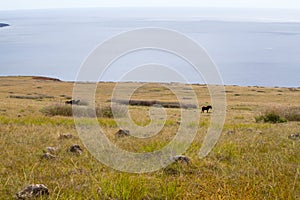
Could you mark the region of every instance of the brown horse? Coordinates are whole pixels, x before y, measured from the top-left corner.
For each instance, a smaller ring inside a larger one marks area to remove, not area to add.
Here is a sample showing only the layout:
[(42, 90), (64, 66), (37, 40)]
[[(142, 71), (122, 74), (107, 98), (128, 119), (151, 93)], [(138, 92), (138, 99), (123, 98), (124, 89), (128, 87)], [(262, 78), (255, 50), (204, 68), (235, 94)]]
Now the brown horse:
[(208, 114), (210, 108), (211, 110), (212, 108), (212, 106), (208, 105), (210, 106), (203, 106), (202, 109), (203, 114), (205, 110), (206, 111), (207, 111)]

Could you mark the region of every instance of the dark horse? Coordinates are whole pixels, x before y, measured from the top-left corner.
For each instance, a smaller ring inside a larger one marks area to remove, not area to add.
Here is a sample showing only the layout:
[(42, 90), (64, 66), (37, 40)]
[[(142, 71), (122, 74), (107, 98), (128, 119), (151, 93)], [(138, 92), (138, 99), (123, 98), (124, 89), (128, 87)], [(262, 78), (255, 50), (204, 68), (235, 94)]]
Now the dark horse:
[(203, 106), (202, 108), (202, 112), (207, 111), (208, 114), (209, 109), (212, 109), (212, 106), (208, 105), (210, 106)]
[(71, 100), (69, 101), (65, 101), (65, 104), (76, 105), (78, 105), (80, 101), (81, 100)]

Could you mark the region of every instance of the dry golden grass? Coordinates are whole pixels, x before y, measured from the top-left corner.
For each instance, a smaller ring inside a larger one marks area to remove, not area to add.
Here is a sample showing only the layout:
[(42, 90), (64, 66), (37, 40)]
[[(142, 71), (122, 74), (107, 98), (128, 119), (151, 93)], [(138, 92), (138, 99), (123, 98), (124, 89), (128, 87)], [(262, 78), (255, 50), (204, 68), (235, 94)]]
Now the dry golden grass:
[[(178, 163), (156, 172), (145, 174), (129, 174), (116, 171), (100, 163), (85, 149), (82, 155), (74, 155), (66, 150), (73, 144), (82, 144), (78, 137), (67, 139), (59, 139), (60, 134), (70, 133), (77, 136), (73, 118), (60, 116), (49, 117), (40, 112), (43, 107), (54, 105), (64, 105), (65, 98), (72, 96), (73, 83), (34, 79), (30, 77), (0, 77), (0, 144), (1, 148), (0, 159), (0, 199), (13, 199), (16, 192), (28, 185), (34, 183), (43, 183), (50, 189), (50, 195), (43, 199), (167, 199), (296, 199), (300, 199), (300, 140), (292, 140), (287, 137), (291, 134), (299, 132), (300, 122), (290, 122), (279, 124), (256, 123), (254, 118), (269, 108), (300, 107), (300, 89), (251, 87), (227, 86), (227, 114), (222, 136), (213, 150), (206, 158), (199, 160), (198, 153), (202, 142), (208, 128), (211, 114), (201, 114), (197, 136), (191, 146), (185, 154), (193, 160), (190, 166)], [(115, 133), (119, 130), (114, 119), (106, 118), (98, 118), (99, 122), (107, 136), (119, 147), (134, 152), (150, 152), (160, 148), (169, 142), (177, 131), (181, 115), (179, 109), (171, 108), (166, 110), (168, 118), (164, 128), (157, 136), (145, 140), (135, 139), (131, 137), (116, 138)], [(165, 101), (176, 101), (176, 97), (170, 91), (158, 84), (147, 84), (135, 92), (132, 98)], [(108, 105), (111, 97), (111, 91), (115, 84), (111, 83), (99, 83), (96, 97), (98, 106)], [(148, 107), (132, 106), (130, 112), (132, 119), (138, 124), (144, 126), (149, 123)], [(193, 85), (201, 105), (207, 105), (210, 101), (210, 97), (206, 87), (202, 85)], [(41, 160), (41, 156), (47, 146), (52, 146), (58, 149), (54, 154), (58, 157), (53, 160)], [(38, 96), (43, 98), (26, 98), (29, 96)], [(19, 96), (24, 98), (9, 98), (12, 96)], [(127, 83), (129, 87), (137, 83)], [(188, 90), (183, 86), (182, 92)], [(48, 99), (44, 96), (53, 96)]]

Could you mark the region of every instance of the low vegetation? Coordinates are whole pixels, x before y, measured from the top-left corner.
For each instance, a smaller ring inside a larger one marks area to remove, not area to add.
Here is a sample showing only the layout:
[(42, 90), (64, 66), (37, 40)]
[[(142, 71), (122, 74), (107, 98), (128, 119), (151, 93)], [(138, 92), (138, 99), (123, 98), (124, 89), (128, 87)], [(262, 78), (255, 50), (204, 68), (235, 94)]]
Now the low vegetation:
[[(300, 91), (290, 90), (286, 88), (259, 88), (262, 92), (251, 91), (256, 87), (226, 86), (227, 93), (228, 107), (225, 125), (219, 141), (207, 157), (199, 160), (198, 153), (211, 121), (211, 114), (217, 110), (202, 114), (199, 122), (189, 122), (189, 127), (199, 127), (196, 137), (191, 145), (184, 155), (192, 159), (190, 164), (178, 162), (156, 172), (141, 174), (131, 174), (117, 171), (97, 161), (84, 146), (77, 132), (72, 114), (72, 106), (63, 104), (67, 97), (72, 97), (72, 83), (51, 80), (44, 78), (33, 79), (29, 77), (0, 77), (0, 97), (1, 101), (0, 118), (0, 145), (2, 149), (0, 156), (0, 199), (15, 199), (16, 193), (31, 184), (44, 184), (49, 190), (49, 194), (37, 199), (53, 200), (102, 199), (107, 200), (118, 199), (122, 200), (171, 199), (181, 199), (185, 200), (204, 199), (241, 200), (264, 199), (293, 200), (300, 199), (300, 148), (299, 125)], [(114, 83), (101, 83), (101, 87), (96, 94), (96, 110), (99, 124), (103, 133), (118, 147), (125, 150), (138, 153), (155, 151), (162, 148), (172, 140), (180, 127), (181, 117), (181, 111), (177, 108), (164, 108), (166, 115), (166, 121), (160, 118), (156, 119), (157, 126), (164, 125), (155, 136), (143, 140), (132, 136), (116, 137), (116, 133), (120, 130), (119, 125), (112, 115), (112, 111), (109, 105), (111, 97), (109, 93), (114, 87)], [(175, 102), (174, 96), (170, 95), (168, 90), (158, 84), (152, 84), (134, 94), (134, 99), (156, 99), (163, 102)], [(147, 130), (151, 128), (146, 126), (153, 121), (149, 117), (149, 106), (131, 105), (129, 112), (132, 119), (138, 125), (144, 126)], [(203, 85), (192, 85), (199, 98), (199, 106), (203, 106), (211, 100), (207, 90)], [(7, 98), (11, 93), (21, 96), (44, 92), (42, 88), (47, 88), (47, 94), (55, 98), (45, 98), (41, 101), (25, 98)], [(82, 154), (75, 154), (69, 151), (72, 145), (79, 145), (82, 149)], [(273, 123), (255, 123), (254, 116), (260, 116), (261, 111), (264, 119)], [(84, 124), (95, 123), (93, 119), (86, 117), (81, 117), (79, 122)], [(83, 109), (85, 114), (89, 112), (88, 106), (75, 105), (79, 109)], [(53, 150), (49, 159), (42, 158), (49, 149)], [(117, 107), (117, 113), (124, 113), (123, 106)], [(179, 86), (186, 93), (186, 86)], [(287, 123), (279, 123), (284, 118)], [(278, 95), (278, 89), (284, 95)]]
[(286, 109), (283, 109), (282, 114), (288, 121), (300, 121), (300, 107), (290, 107)]
[(55, 97), (54, 96), (42, 95), (25, 95), (27, 96), (19, 95), (10, 95), (9, 98), (24, 99), (30, 99), (35, 100), (48, 99), (46, 98), (50, 99)]
[(146, 100), (130, 100), (129, 102), (124, 100), (113, 100), (113, 102), (119, 103), (124, 105), (139, 106), (148, 106), (146, 107), (152, 106), (159, 105), (165, 108), (187, 108), (197, 108), (197, 106), (192, 104), (184, 104), (180, 105), (178, 102), (174, 102), (158, 101), (154, 100), (150, 101)]
[[(43, 108), (39, 111), (45, 115), (48, 116), (61, 116), (72, 117), (73, 115), (73, 109), (75, 109), (76, 111), (76, 116), (81, 117), (94, 117), (96, 112), (96, 117), (107, 118), (113, 118), (114, 114), (111, 107), (110, 106), (98, 107), (94, 109), (84, 106), (77, 106), (74, 108), (70, 105), (50, 105), (52, 106), (47, 106)], [(125, 114), (121, 107), (116, 107), (115, 114), (119, 117)]]
[(255, 118), (256, 122), (263, 122), (268, 123), (266, 122), (275, 123), (284, 123), (288, 121), (286, 119), (282, 117), (278, 114), (274, 112), (268, 112)]
[(300, 121), (300, 107), (277, 107), (279, 108), (274, 108), (266, 110), (264, 113), (260, 115), (255, 118), (256, 122), (261, 122), (280, 123), (284, 123), (288, 121)]
[(49, 106), (45, 107), (42, 109), (40, 111), (47, 116), (73, 116), (72, 106), (66, 105), (51, 105), (53, 106)]

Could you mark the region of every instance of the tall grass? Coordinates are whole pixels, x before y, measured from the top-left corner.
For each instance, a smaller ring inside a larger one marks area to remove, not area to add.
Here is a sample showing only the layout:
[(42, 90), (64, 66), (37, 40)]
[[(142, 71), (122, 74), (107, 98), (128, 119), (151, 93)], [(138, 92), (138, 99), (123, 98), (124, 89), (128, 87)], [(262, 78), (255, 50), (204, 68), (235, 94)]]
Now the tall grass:
[(73, 114), (72, 107), (68, 105), (51, 105), (53, 106), (48, 106), (41, 109), (40, 112), (47, 116), (73, 116)]
[[(76, 106), (76, 116), (81, 117), (94, 117), (95, 115), (95, 111), (97, 117), (106, 118), (113, 118), (114, 114), (111, 107), (110, 106), (100, 107), (102, 108), (96, 107), (95, 110), (91, 108), (83, 106)], [(40, 110), (40, 112), (47, 116), (65, 116), (70, 117), (74, 115), (72, 106), (68, 105), (52, 105), (50, 106), (44, 107), (44, 108)], [(121, 107), (116, 107), (115, 111), (114, 109), (115, 114), (119, 117), (124, 115), (124, 109)]]
[(282, 111), (281, 111), (283, 116), (289, 121), (300, 121), (300, 107), (288, 107), (290, 108), (282, 109)]

